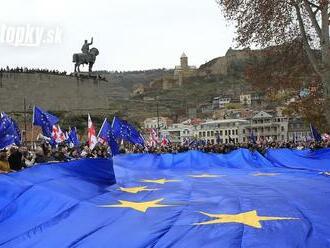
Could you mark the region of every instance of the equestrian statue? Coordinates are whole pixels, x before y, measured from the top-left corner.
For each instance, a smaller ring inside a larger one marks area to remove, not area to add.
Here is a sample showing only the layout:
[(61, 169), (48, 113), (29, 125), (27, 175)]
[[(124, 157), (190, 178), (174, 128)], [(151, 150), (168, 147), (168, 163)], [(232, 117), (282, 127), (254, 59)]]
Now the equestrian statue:
[(90, 44), (86, 39), (81, 49), (82, 53), (77, 53), (73, 54), (73, 63), (75, 63), (74, 68), (74, 72), (80, 72), (80, 65), (88, 64), (89, 68), (89, 72), (92, 72), (92, 69), (96, 59), (96, 56), (100, 55), (98, 49), (94, 47), (90, 49), (89, 50), (89, 46), (93, 44), (93, 38), (92, 36)]

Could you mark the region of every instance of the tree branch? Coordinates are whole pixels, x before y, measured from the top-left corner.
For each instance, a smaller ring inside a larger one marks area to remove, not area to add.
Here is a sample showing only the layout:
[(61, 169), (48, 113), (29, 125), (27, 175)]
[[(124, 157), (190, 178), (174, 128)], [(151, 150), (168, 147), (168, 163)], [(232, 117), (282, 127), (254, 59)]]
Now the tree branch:
[(322, 9), (321, 8), (320, 6), (313, 3), (307, 0), (306, 2), (311, 6), (317, 9), (318, 10)]
[(321, 29), (319, 23), (318, 23), (316, 18), (316, 14), (314, 14), (312, 9), (310, 5), (310, 2), (308, 0), (304, 0), (304, 4), (309, 16), (311, 20), (312, 24), (314, 27), (319, 38), (320, 39), (322, 39), (322, 34)]
[(296, 2), (293, 4), (296, 11), (298, 23), (299, 23), (299, 27), (303, 40), (304, 48), (311, 63), (314, 69), (317, 74), (321, 75), (321, 69), (314, 54), (309, 44), (307, 35), (304, 24), (302, 16), (300, 10), (299, 6)]

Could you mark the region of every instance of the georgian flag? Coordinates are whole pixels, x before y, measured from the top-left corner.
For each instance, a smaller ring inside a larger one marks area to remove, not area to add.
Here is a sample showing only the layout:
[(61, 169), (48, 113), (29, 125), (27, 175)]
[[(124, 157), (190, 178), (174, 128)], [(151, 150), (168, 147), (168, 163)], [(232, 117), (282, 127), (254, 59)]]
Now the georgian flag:
[(54, 125), (52, 129), (52, 139), (58, 144), (64, 142), (66, 140), (66, 136), (64, 132), (61, 129), (59, 125)]
[(150, 131), (149, 140), (149, 146), (153, 147), (157, 146), (157, 145), (159, 142), (159, 138), (156, 130), (155, 129), (151, 129)]
[(98, 142), (97, 136), (96, 135), (96, 131), (91, 119), (90, 115), (88, 113), (88, 141), (89, 147), (92, 151)]
[(163, 146), (165, 146), (169, 144), (169, 141), (166, 136), (163, 136), (161, 144)]

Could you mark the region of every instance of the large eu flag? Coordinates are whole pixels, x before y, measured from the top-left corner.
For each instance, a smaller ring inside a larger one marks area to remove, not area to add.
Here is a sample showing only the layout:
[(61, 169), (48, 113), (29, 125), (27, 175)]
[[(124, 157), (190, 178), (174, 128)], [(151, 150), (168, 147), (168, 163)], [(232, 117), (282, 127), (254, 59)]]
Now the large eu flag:
[(144, 144), (144, 140), (142, 136), (138, 130), (126, 121), (119, 119), (121, 118), (115, 117), (113, 119), (112, 125), (113, 133), (116, 139), (120, 139), (125, 140), (133, 144), (145, 145)]
[(208, 154), (195, 151), (178, 154), (136, 154), (115, 156), (113, 160), (92, 159), (36, 166), (18, 173), (0, 175), (0, 247), (126, 247), (181, 247), (232, 248), (251, 247), (255, 248), (330, 247), (330, 173), (322, 167), (315, 170), (318, 163), (314, 163), (312, 169), (296, 167), (280, 157), (289, 155), (296, 158), (295, 164), (304, 163), (310, 156), (310, 161), (327, 159), (329, 164), (330, 158), (327, 151), (313, 154), (313, 150), (305, 153), (304, 160), (300, 160), (298, 154), (289, 154), (285, 149), (283, 153), (278, 149), (276, 164), (256, 152), (241, 149), (227, 154)]

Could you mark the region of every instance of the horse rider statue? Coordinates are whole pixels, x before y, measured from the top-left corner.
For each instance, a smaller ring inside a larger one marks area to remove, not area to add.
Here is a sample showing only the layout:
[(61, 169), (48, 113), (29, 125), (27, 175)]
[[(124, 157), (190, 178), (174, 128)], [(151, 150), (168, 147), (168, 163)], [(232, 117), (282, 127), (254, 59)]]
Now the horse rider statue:
[(86, 39), (81, 49), (82, 53), (79, 53), (73, 54), (73, 61), (75, 64), (74, 71), (77, 72), (77, 69), (79, 73), (80, 71), (80, 65), (83, 64), (88, 64), (89, 66), (89, 72), (92, 72), (92, 68), (94, 63), (95, 63), (96, 57), (99, 53), (98, 49), (97, 48), (93, 48), (89, 49), (90, 45), (94, 44), (93, 43), (93, 38), (92, 36), (90, 44)]

